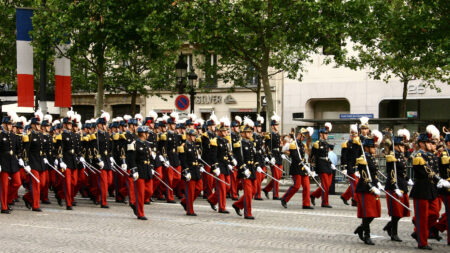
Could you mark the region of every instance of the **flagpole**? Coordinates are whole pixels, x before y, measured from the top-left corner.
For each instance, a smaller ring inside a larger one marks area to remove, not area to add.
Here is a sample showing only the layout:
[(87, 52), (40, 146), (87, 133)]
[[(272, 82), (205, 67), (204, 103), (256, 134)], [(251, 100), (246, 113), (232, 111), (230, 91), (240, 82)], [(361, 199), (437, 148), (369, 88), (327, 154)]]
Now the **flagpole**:
[[(47, 86), (47, 53), (45, 53), (40, 63), (40, 80), (39, 101), (39, 107), (41, 110), (44, 115), (48, 112), (47, 103), (47, 96), (46, 92)], [(46, 4), (46, 0), (42, 0), (41, 4), (44, 8)]]

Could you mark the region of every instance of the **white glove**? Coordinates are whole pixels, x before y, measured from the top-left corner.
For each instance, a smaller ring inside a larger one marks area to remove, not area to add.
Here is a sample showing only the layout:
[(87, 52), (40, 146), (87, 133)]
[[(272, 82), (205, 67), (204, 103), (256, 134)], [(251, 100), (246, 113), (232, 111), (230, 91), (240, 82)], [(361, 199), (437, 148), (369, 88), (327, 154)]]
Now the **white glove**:
[(31, 168), (28, 164), (27, 166), (24, 166), (24, 170), (28, 173), (31, 173)]
[(200, 153), (198, 156), (199, 161), (200, 160), (202, 159)]
[(281, 155), (282, 159), (288, 160), (287, 159), (287, 158), (285, 154), (283, 154)]
[(341, 171), (343, 174), (347, 174), (347, 169), (346, 171), (345, 169)]
[(372, 193), (379, 196), (381, 192), (380, 191), (377, 187), (373, 186), (370, 190)]
[(354, 173), (357, 178), (360, 178), (360, 173), (357, 171)]
[(311, 177), (316, 177), (317, 175), (315, 171), (311, 171), (310, 174)]
[(201, 167), (200, 168), (200, 172), (202, 173), (206, 172), (203, 166)]
[(48, 158), (43, 158), (43, 160), (45, 164), (49, 164), (48, 160), (46, 159)]
[(110, 160), (111, 164), (115, 164), (116, 163), (113, 157), (110, 157)]
[(276, 159), (272, 157), (270, 161), (271, 164), (276, 164)]
[(161, 162), (164, 162), (165, 160), (163, 156), (161, 155), (159, 155), (159, 158)]
[(228, 164), (228, 169), (231, 171), (233, 171), (233, 166), (229, 165)]
[(101, 160), (98, 164), (101, 169), (105, 168), (104, 167), (104, 162), (102, 161)]
[(220, 168), (216, 168), (215, 170), (212, 171), (216, 174), (217, 178), (220, 174)]
[(407, 183), (409, 187), (410, 186), (413, 186), (414, 185), (414, 181), (413, 183), (412, 179), (409, 179)]
[(155, 173), (155, 172), (152, 168), (151, 170), (151, 174), (154, 175)]
[(331, 164), (331, 168), (334, 170), (336, 170), (336, 166), (332, 163)]
[(403, 194), (401, 190), (399, 189), (395, 189), (394, 191), (396, 195), (400, 198), (403, 198)]
[(311, 174), (311, 169), (309, 168), (310, 167), (305, 164), (303, 167), (304, 167), (308, 174)]
[(261, 167), (258, 166), (257, 168), (257, 172), (261, 173), (265, 173), (264, 172)]
[(438, 182), (437, 187), (440, 188), (450, 188), (450, 182), (446, 181), (448, 180), (440, 179)]
[(127, 171), (127, 163), (126, 165), (125, 163), (121, 165), (121, 168), (124, 172)]
[(83, 158), (85, 157), (80, 157), (79, 160), (81, 163), (86, 163), (85, 159)]
[(59, 165), (63, 170), (67, 169), (67, 165), (63, 162), (62, 161)]
[(165, 161), (164, 164), (164, 165), (166, 168), (170, 167), (170, 165), (169, 161)]
[(58, 167), (59, 161), (58, 163), (58, 159), (55, 159), (54, 164), (55, 167)]
[(153, 159), (155, 160), (156, 158), (156, 153), (154, 152), (151, 153)]
[(138, 180), (139, 176), (138, 172), (137, 172), (133, 173), (132, 177), (133, 175), (133, 180), (136, 181)]
[(270, 163), (270, 161), (268, 157), (267, 158), (266, 156), (264, 161), (267, 163)]
[(1, 164), (0, 167), (0, 173), (2, 169), (1, 168)]
[(237, 160), (233, 158), (232, 163), (234, 166), (237, 166)]
[(249, 178), (251, 174), (250, 170), (249, 169), (245, 169), (244, 174), (246, 177), (247, 178)]
[(377, 184), (378, 189), (382, 190), (383, 188), (384, 190), (384, 187), (379, 181)]
[(22, 167), (24, 167), (24, 163), (23, 159), (20, 158), (18, 161), (19, 165)]
[(188, 173), (185, 175), (186, 181), (190, 181), (191, 177), (191, 175), (192, 174)]

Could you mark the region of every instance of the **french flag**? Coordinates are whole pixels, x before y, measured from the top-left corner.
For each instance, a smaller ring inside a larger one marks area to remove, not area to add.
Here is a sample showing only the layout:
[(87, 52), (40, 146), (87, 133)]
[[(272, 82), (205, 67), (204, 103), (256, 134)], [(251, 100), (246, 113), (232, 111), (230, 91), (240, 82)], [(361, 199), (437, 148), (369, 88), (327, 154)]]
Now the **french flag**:
[(63, 56), (58, 56), (66, 53), (70, 46), (69, 44), (63, 44), (56, 47), (56, 52), (57, 58), (56, 56), (54, 64), (55, 70), (55, 106), (60, 107), (71, 107), (71, 72), (70, 59)]
[(26, 9), (16, 8), (16, 27), (17, 33), (16, 37), (17, 57), (17, 85), (18, 107), (34, 107), (34, 90), (33, 67), (33, 48), (31, 44), (31, 39), (29, 32), (33, 30), (32, 23), (33, 9)]

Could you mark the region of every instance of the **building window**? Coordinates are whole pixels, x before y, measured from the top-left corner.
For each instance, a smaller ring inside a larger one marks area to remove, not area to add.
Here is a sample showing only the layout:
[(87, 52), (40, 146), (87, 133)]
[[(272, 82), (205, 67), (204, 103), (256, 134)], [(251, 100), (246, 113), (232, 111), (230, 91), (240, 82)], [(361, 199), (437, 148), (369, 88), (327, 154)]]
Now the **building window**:
[(213, 54), (209, 54), (205, 56), (205, 79), (203, 85), (203, 87), (210, 88), (217, 88), (218, 84), (217, 71), (217, 55)]
[(258, 75), (255, 68), (253, 67), (248, 67), (247, 80), (247, 87), (252, 88), (253, 88), (257, 87), (258, 83)]

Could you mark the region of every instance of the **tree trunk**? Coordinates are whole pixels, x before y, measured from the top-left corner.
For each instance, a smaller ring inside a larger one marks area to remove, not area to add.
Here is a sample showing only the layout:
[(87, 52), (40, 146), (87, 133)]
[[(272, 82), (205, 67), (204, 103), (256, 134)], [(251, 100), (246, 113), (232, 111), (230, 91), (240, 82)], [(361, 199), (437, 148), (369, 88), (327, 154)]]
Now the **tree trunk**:
[(402, 118), (406, 118), (406, 113), (407, 95), (407, 88), (409, 81), (408, 79), (404, 79), (403, 82), (403, 88), (402, 101), (400, 111), (400, 117)]
[(95, 113), (96, 117), (100, 117), (101, 113), (102, 109), (103, 111), (104, 101), (104, 73), (102, 72), (100, 73), (99, 73), (97, 77), (98, 85), (97, 89), (96, 106)]
[(131, 114), (133, 118), (136, 113), (136, 106), (137, 94), (137, 90), (136, 90), (132, 92), (131, 105)]
[(261, 99), (261, 95), (260, 97), (261, 91), (261, 77), (260, 79), (258, 75), (257, 90), (256, 88), (257, 104), (257, 114), (259, 115), (261, 112), (261, 106), (262, 108)]
[(267, 66), (263, 68), (261, 72), (262, 82), (263, 85), (266, 102), (266, 110), (268, 120), (273, 114), (274, 112), (274, 105), (273, 101), (272, 96), (269, 79), (268, 70), (268, 66), (266, 65)]

